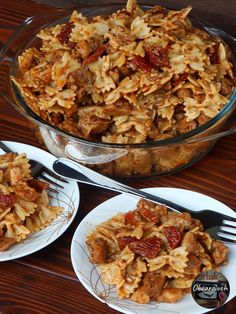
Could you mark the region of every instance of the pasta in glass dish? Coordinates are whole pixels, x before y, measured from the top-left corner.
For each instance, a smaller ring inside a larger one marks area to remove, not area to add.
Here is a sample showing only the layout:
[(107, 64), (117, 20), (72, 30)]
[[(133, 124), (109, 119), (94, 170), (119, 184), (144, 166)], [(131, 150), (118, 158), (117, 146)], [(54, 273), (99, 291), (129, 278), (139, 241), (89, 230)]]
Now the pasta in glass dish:
[[(9, 96), (8, 100), (36, 125), (38, 139), (56, 156), (66, 156), (83, 163), (110, 176), (127, 177), (161, 175), (180, 170), (202, 158), (214, 145), (227, 121), (234, 111), (236, 94), (234, 75), (234, 56), (235, 42), (229, 35), (199, 20), (189, 17), (191, 6), (178, 11), (170, 10), (160, 6), (151, 7), (138, 5), (135, 0), (129, 0), (125, 8), (120, 5), (82, 7), (68, 15), (68, 11), (58, 12), (49, 17), (35, 17), (24, 25), (15, 35), (12, 50), (16, 52), (10, 71), (11, 83), (11, 90), (6, 92)], [(21, 38), (22, 44), (18, 51), (14, 46)], [(26, 37), (32, 30), (32, 40)]]

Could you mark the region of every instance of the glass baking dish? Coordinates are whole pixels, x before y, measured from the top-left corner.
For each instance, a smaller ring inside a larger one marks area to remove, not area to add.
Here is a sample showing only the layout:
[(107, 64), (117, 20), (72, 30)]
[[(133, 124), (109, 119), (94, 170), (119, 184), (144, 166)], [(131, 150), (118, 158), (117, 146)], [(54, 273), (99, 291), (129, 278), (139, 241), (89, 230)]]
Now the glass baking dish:
[[(235, 88), (228, 103), (225, 106), (215, 117), (195, 129), (181, 135), (161, 140), (135, 144), (114, 144), (90, 141), (68, 133), (50, 124), (42, 119), (29, 108), (17, 88), (12, 81), (11, 77), (16, 75), (18, 70), (18, 57), (26, 48), (37, 45), (39, 40), (36, 38), (36, 34), (43, 28), (67, 22), (73, 10), (62, 10), (57, 10), (53, 13), (40, 15), (27, 18), (16, 30), (5, 44), (0, 53), (0, 65), (1, 81), (0, 92), (2, 96), (22, 114), (33, 123), (38, 140), (53, 154), (58, 157), (67, 157), (84, 164), (108, 176), (133, 178), (134, 177), (142, 177), (159, 176), (173, 173), (193, 164), (207, 154), (216, 142), (218, 138), (235, 132), (233, 114), (235, 111), (236, 90)], [(230, 48), (234, 57), (236, 48), (235, 39), (221, 30), (199, 19), (191, 17), (193, 25), (205, 30), (213, 36), (220, 37)], [(88, 16), (106, 15), (114, 12), (124, 7), (124, 4), (112, 4), (104, 5), (100, 5), (80, 6), (78, 9), (83, 15)], [(150, 6), (141, 6), (144, 10), (150, 8)]]

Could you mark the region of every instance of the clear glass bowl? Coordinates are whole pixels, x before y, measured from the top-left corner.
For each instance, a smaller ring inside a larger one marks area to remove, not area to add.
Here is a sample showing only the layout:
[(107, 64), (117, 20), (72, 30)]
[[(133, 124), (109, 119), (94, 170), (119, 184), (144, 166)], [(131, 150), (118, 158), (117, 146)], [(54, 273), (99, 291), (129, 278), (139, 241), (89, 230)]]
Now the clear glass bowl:
[[(201, 159), (213, 146), (218, 138), (235, 132), (236, 128), (232, 124), (233, 113), (235, 112), (236, 100), (236, 88), (232, 94), (230, 100), (223, 109), (213, 118), (206, 123), (193, 130), (178, 136), (162, 140), (136, 144), (112, 144), (89, 141), (67, 133), (47, 123), (34, 113), (27, 105), (16, 87), (9, 78), (16, 75), (18, 68), (18, 56), (28, 47), (37, 45), (36, 34), (43, 28), (66, 22), (70, 16), (73, 10), (57, 10), (49, 15), (45, 14), (27, 18), (17, 29), (0, 52), (0, 70), (1, 80), (0, 92), (3, 97), (34, 124), (37, 137), (41, 144), (44, 144), (51, 153), (58, 157), (68, 157), (76, 161), (83, 163), (92, 168), (100, 172), (110, 176), (121, 177), (145, 177), (166, 175), (183, 169)], [(231, 49), (233, 56), (236, 56), (236, 46), (235, 39), (221, 30), (198, 19), (191, 17), (193, 25), (205, 30), (214, 36), (220, 37)], [(116, 4), (102, 5), (81, 6), (79, 9), (81, 13), (87, 16), (107, 15), (116, 11), (124, 7), (124, 4)], [(149, 9), (151, 6), (141, 6), (145, 9)]]

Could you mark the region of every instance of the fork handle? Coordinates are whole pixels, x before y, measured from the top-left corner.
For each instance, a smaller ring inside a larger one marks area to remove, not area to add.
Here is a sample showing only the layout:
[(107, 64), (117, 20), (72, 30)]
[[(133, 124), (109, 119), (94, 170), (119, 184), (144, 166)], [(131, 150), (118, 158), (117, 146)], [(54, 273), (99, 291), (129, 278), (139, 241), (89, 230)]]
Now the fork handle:
[(158, 204), (164, 204), (172, 210), (179, 212), (186, 212), (194, 213), (194, 212), (182, 206), (157, 196), (151, 194), (141, 190), (139, 190), (109, 178), (82, 165), (66, 158), (58, 158), (53, 164), (53, 170), (59, 175), (68, 179), (72, 179), (80, 182), (105, 188), (106, 189), (139, 197), (149, 200)]
[(1, 140), (0, 142), (0, 147), (5, 153), (9, 153), (13, 151), (7, 147)]

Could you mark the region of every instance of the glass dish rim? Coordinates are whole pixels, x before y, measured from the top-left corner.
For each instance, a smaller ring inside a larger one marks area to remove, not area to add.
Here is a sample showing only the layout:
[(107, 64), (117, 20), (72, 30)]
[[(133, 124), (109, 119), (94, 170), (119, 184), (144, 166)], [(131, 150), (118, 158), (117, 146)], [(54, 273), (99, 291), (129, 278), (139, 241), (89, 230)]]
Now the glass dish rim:
[[(38, 125), (49, 128), (54, 132), (58, 133), (65, 137), (70, 139), (79, 144), (79, 143), (89, 145), (99, 148), (115, 148), (119, 149), (130, 148), (146, 148), (167, 147), (171, 145), (178, 145), (187, 143), (189, 138), (190, 140), (195, 136), (199, 136), (205, 131), (211, 127), (229, 112), (236, 100), (236, 86), (233, 90), (229, 100), (221, 111), (207, 122), (188, 132), (175, 136), (164, 139), (151, 141), (140, 143), (130, 143), (126, 144), (120, 143), (110, 143), (94, 141), (90, 140), (74, 135), (51, 124), (36, 114), (27, 104), (14, 82), (10, 78), (10, 88), (14, 99), (16, 103), (11, 102), (16, 109), (27, 118), (33, 120)], [(100, 4), (80, 5), (78, 7), (69, 9), (60, 9), (54, 11), (56, 12), (61, 12), (70, 13), (77, 9), (91, 9), (103, 7), (117, 8), (125, 3), (116, 2), (118, 3), (112, 3), (108, 5), (103, 3)], [(217, 27), (208, 23), (200, 18), (190, 15), (192, 19), (206, 27), (210, 27), (217, 32), (222, 41), (226, 37), (236, 46), (234, 37)], [(37, 15), (29, 17), (19, 26), (10, 38), (15, 38), (23, 30), (25, 26), (31, 23), (33, 19), (46, 14), (37, 14)], [(14, 70), (17, 63), (17, 58), (19, 54), (17, 53), (13, 58), (11, 69), (10, 77), (12, 77), (12, 71)], [(153, 7), (154, 5), (138, 3), (141, 6), (147, 8)], [(49, 24), (52, 25), (59, 22), (56, 21)], [(64, 19), (70, 16), (69, 15), (62, 17)], [(167, 6), (167, 9), (174, 10), (169, 8)]]

